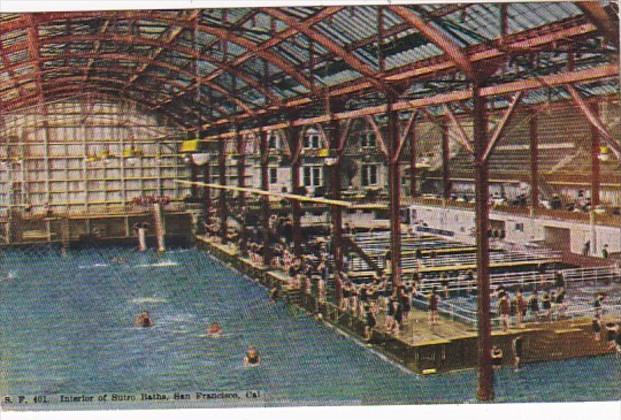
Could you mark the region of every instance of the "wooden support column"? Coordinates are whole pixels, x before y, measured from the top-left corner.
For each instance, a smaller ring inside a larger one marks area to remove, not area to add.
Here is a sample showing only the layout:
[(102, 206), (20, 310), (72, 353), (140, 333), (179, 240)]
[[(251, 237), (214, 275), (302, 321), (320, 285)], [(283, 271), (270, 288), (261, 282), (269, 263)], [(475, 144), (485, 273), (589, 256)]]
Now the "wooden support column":
[[(291, 126), (286, 130), (292, 156), (291, 167), (291, 192), (294, 194), (300, 194), (300, 178), (301, 162), (300, 151), (302, 146), (299, 129)], [(298, 257), (301, 257), (302, 253), (301, 242), (302, 244), (301, 219), (301, 203), (297, 200), (291, 200), (292, 225), (292, 230), (294, 254)]]
[[(211, 222), (211, 216), (212, 204), (211, 191), (209, 186), (205, 185), (203, 188), (203, 216), (204, 222), (208, 227)], [(203, 181), (206, 185), (210, 183), (210, 163), (209, 161), (205, 163), (203, 170)]]
[(392, 102), (388, 103), (388, 136), (387, 140), (389, 153), (388, 158), (389, 190), (390, 201), (389, 204), (390, 231), (391, 239), (390, 258), (393, 286), (397, 286), (401, 284), (401, 232), (400, 209), (400, 183), (399, 160), (399, 150), (400, 138), (398, 113), (392, 109)]
[(535, 112), (531, 116), (529, 128), (530, 134), (530, 185), (530, 208), (531, 215), (535, 215), (539, 205), (538, 160), (538, 118)]
[[(220, 231), (220, 236), (223, 244), (227, 244), (227, 214), (226, 191), (225, 189), (221, 189), (219, 195), (219, 203)], [(218, 144), (218, 153), (219, 175), (219, 181), (220, 185), (225, 186), (226, 184), (226, 171), (225, 140), (221, 138)]]
[(449, 127), (447, 123), (443, 121), (442, 128), (442, 142), (441, 146), (442, 152), (442, 187), (443, 191), (442, 195), (445, 200), (449, 200), (451, 190), (450, 186), (449, 171)]
[[(333, 163), (330, 168), (330, 198), (334, 200), (341, 200), (341, 175), (342, 163), (341, 161), (345, 148), (340, 146), (340, 140), (341, 134), (339, 128), (339, 123), (336, 121), (331, 121), (327, 130), (328, 139), (330, 150), (330, 154), (334, 159)], [(330, 206), (332, 226), (331, 245), (332, 252), (335, 268), (335, 272), (339, 273), (343, 271), (343, 262), (342, 209), (340, 206)], [(342, 287), (340, 275), (335, 275), (335, 293), (337, 302), (340, 302), (342, 298)]]
[(191, 184), (191, 197), (192, 201), (196, 201), (196, 200), (198, 196), (198, 185), (194, 184), (198, 179), (198, 168), (196, 164), (192, 161), (191, 163), (190, 161), (190, 179), (193, 184)]
[[(601, 180), (599, 155), (600, 147), (600, 134), (598, 129), (592, 124), (590, 124), (591, 130), (591, 172), (592, 176), (591, 179), (591, 205), (592, 209), (596, 206), (600, 204), (600, 184)], [(593, 115), (597, 117), (599, 113), (597, 102), (592, 107)]]
[(416, 182), (416, 163), (417, 159), (416, 154), (416, 145), (417, 141), (416, 136), (416, 125), (415, 127), (416, 122), (414, 121), (411, 129), (410, 138), (410, 147), (411, 151), (410, 158), (410, 189), (411, 195), (414, 199), (417, 195)]
[[(269, 225), (270, 210), (269, 197), (270, 196), (264, 195), (261, 198), (261, 220), (263, 239), (263, 263), (265, 266), (269, 266), (271, 261), (271, 249)], [(259, 133), (260, 165), (260, 171), (261, 189), (265, 191), (269, 191), (269, 176), (268, 172), (269, 156), (268, 133), (262, 130)]]
[(489, 224), (489, 206), (488, 163), (483, 157), (488, 146), (487, 123), (487, 117), (485, 107), (485, 99), (480, 96), (480, 85), (473, 83), (473, 108), (475, 168), (475, 220), (476, 228), (477, 260), (478, 306), (477, 310), (478, 320), (478, 348), (479, 354), (477, 399), (485, 401), (494, 399), (493, 382), (493, 371), (491, 363), (491, 332), (490, 309), (489, 260), (489, 240), (488, 236)]
[[(245, 188), (245, 171), (246, 167), (245, 160), (245, 138), (236, 131), (236, 143), (238, 156), (237, 169), (238, 187)], [(246, 206), (245, 193), (241, 191), (238, 193), (239, 215), (242, 221), (240, 225), (239, 252), (240, 250), (241, 255), (246, 255), (247, 241), (246, 226), (244, 222), (247, 211)]]

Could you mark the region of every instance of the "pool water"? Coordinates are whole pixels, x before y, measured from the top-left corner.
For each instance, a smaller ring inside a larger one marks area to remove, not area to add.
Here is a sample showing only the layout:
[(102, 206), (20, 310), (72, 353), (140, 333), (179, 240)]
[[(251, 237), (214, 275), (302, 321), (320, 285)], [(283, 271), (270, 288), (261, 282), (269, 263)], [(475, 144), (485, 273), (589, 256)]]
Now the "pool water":
[[(476, 375), (474, 369), (427, 377), (414, 374), (392, 363), (355, 341), (281, 303), (271, 303), (264, 288), (196, 249), (172, 250), (160, 256), (154, 253), (139, 253), (126, 248), (99, 248), (71, 251), (64, 257), (53, 247), (23, 250), (9, 250), (0, 254), (0, 395), (48, 395), (64, 393), (149, 392), (261, 390), (263, 398), (256, 405), (404, 404), (475, 401)], [(517, 374), (507, 367), (499, 371), (496, 380), (496, 401), (546, 401), (619, 400), (621, 387), (620, 360), (616, 355), (527, 365)], [(252, 369), (242, 367), (242, 359), (249, 344), (259, 348), (262, 364)], [(152, 329), (133, 328), (133, 317), (142, 310), (150, 311), (155, 324)], [(205, 328), (211, 321), (220, 321), (225, 334), (219, 338), (205, 337)]]

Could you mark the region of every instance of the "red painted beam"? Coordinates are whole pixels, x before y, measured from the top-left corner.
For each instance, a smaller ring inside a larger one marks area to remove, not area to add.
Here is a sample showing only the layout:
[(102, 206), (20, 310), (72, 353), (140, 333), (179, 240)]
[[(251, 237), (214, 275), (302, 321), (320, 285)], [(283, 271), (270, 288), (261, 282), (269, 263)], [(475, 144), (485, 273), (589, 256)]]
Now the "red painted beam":
[[(219, 233), (221, 238), (222, 244), (228, 243), (227, 209), (228, 205), (227, 204), (226, 189), (222, 188), (219, 193), (219, 212), (220, 224)], [(218, 158), (219, 180), (219, 184), (226, 187), (226, 166), (225, 141), (218, 141)]]
[(599, 131), (612, 152), (614, 153), (617, 159), (621, 158), (621, 147), (617, 141), (613, 137), (598, 116), (584, 100), (578, 91), (571, 85), (567, 85), (566, 88), (577, 106), (586, 118), (589, 123)]
[(401, 229), (400, 206), (400, 194), (401, 186), (399, 164), (397, 152), (399, 147), (400, 140), (398, 113), (391, 110), (389, 103), (388, 122), (388, 137), (387, 142), (389, 147), (388, 166), (389, 188), (389, 209), (390, 231), (391, 244), (390, 253), (390, 258), (392, 281), (393, 287), (397, 287), (401, 285)]
[[(451, 122), (457, 130), (457, 139), (460, 144), (471, 154), (475, 153), (471, 144), (470, 145), (470, 140), (455, 115), (449, 107), (448, 104), (445, 104), (444, 107), (446, 114), (449, 118)], [(447, 138), (448, 136), (448, 130), (447, 132)]]
[(300, 33), (305, 35), (331, 52), (340, 58), (354, 70), (364, 76), (377, 88), (383, 92), (390, 88), (381, 81), (381, 75), (366, 64), (357, 58), (343, 47), (318, 31), (313, 30), (310, 24), (307, 22), (300, 21), (280, 9), (268, 8), (264, 12), (283, 22)]
[(466, 76), (471, 81), (477, 80), (478, 76), (475, 69), (464, 51), (458, 46), (444, 33), (432, 26), (406, 6), (391, 6), (391, 11), (398, 15), (401, 19), (410, 24), (415, 28), (426, 38), (444, 52)]
[(539, 182), (538, 159), (538, 117), (536, 112), (532, 112), (529, 127), (529, 139), (530, 161), (530, 182), (531, 186), (530, 197), (531, 212), (534, 216), (539, 206)]
[[(598, 129), (593, 125), (591, 125), (591, 204), (592, 208), (600, 204), (600, 191), (601, 175), (599, 154), (600, 152), (600, 134)], [(595, 105), (591, 111), (594, 117), (598, 118), (598, 109)]]
[(619, 21), (614, 22), (603, 7), (599, 1), (579, 1), (574, 3), (584, 14), (587, 18), (590, 21), (597, 27), (599, 32), (619, 50)]
[(505, 112), (502, 118), (499, 122), (488, 144), (488, 146), (482, 158), (487, 161), (488, 160), (496, 145), (500, 139), (504, 134), (506, 128), (510, 122), (514, 114), (514, 112), (523, 94), (522, 92), (517, 92), (514, 96), (512, 101), (509, 107)]
[(475, 208), (477, 276), (477, 308), (478, 350), (478, 378), (477, 399), (484, 401), (494, 400), (493, 379), (493, 370), (491, 360), (491, 348), (490, 291), (489, 264), (489, 240), (488, 236), (489, 224), (489, 205), (488, 164), (483, 158), (488, 143), (487, 132), (487, 119), (485, 107), (485, 98), (479, 94), (480, 88), (475, 84), (472, 91), (473, 103), (473, 121), (474, 125), (473, 134), (475, 157)]
[[(270, 214), (269, 196), (263, 195), (261, 198), (261, 219), (263, 239), (263, 262), (264, 266), (269, 267), (271, 263), (271, 257), (272, 255), (269, 222)], [(266, 131), (260, 130), (259, 135), (260, 163), (260, 169), (261, 187), (263, 191), (269, 191), (269, 176), (268, 172), (269, 158), (268, 135)]]

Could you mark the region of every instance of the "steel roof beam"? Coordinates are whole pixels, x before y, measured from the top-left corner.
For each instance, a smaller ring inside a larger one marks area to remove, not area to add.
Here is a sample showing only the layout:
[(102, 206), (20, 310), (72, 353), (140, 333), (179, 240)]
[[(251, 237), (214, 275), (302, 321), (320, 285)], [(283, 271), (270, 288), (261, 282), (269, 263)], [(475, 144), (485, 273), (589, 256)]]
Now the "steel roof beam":
[[(33, 14), (25, 14), (24, 19), (27, 26), (26, 27), (28, 41), (28, 49), (30, 56), (35, 63), (37, 63), (40, 57), (37, 25)], [(40, 75), (41, 67), (38, 63), (38, 74), (35, 80), (39, 94), (40, 102), (43, 103), (45, 102), (45, 98), (44, 93), (42, 87), (42, 83)]]
[[(161, 34), (157, 41), (163, 44), (158, 47), (149, 55), (152, 60), (157, 60), (163, 51), (171, 46), (174, 41), (181, 35), (186, 28), (176, 27), (174, 28), (171, 26)], [(125, 88), (131, 87), (140, 77), (149, 66), (149, 63), (144, 63), (139, 66), (136, 71), (135, 74), (130, 77)], [(201, 13), (201, 9), (196, 9), (187, 16), (187, 20), (194, 23)]]
[(565, 88), (567, 89), (576, 105), (592, 126), (598, 130), (610, 148), (618, 159), (621, 157), (621, 147), (608, 130), (596, 114), (584, 100), (580, 94), (572, 85), (568, 84)]
[(381, 79), (381, 74), (375, 71), (341, 46), (321, 33), (312, 29), (312, 25), (308, 22), (300, 21), (279, 9), (271, 9), (264, 9), (264, 12), (281, 21), (320, 45), (340, 58), (354, 70), (364, 76), (377, 88), (385, 92), (391, 89)]
[[(88, 85), (84, 90), (80, 92), (82, 94), (92, 92), (108, 97), (109, 99), (118, 101), (121, 96), (121, 89), (113, 86)], [(76, 96), (75, 94), (78, 90), (81, 84), (70, 84), (56, 87), (47, 91), (47, 95), (49, 99), (55, 98), (62, 99), (64, 98), (69, 99)], [(139, 98), (127, 93), (122, 99), (131, 101), (145, 106), (151, 109), (152, 103), (144, 98)], [(163, 113), (171, 118), (177, 123), (179, 127), (186, 127), (184, 116), (176, 114), (169, 110), (164, 110)], [(33, 95), (26, 98), (20, 98), (19, 101), (15, 101), (15, 106), (22, 107), (26, 105), (38, 103), (38, 95)], [(113, 96), (111, 92), (115, 94)]]
[(486, 149), (482, 157), (483, 161), (487, 161), (500, 139), (504, 134), (506, 129), (512, 118), (515, 110), (521, 99), (524, 92), (517, 92), (514, 96), (511, 102), (509, 107), (506, 111), (496, 127), (495, 131), (490, 139)]
[[(91, 53), (63, 53), (65, 54), (47, 57), (39, 57), (37, 63), (64, 59), (79, 58), (90, 58), (94, 56), (106, 60), (121, 60), (140, 63), (147, 62), (154, 66), (163, 68), (186, 76), (191, 79), (195, 76), (189, 71), (164, 61), (154, 61), (145, 56), (123, 53), (105, 53), (96, 55)], [(247, 113), (253, 116), (254, 112), (247, 104), (238, 98), (231, 96), (227, 90), (220, 86), (212, 82), (205, 81), (202, 77), (201, 82), (221, 94), (230, 101), (235, 103)]]
[(614, 22), (607, 13), (599, 1), (579, 1), (574, 3), (583, 13), (587, 18), (591, 22), (596, 26), (601, 34), (619, 50), (619, 22)]
[[(588, 69), (544, 76), (480, 88), (480, 95), (484, 97), (491, 97), (570, 84), (575, 83), (582, 83), (609, 78), (618, 78), (619, 72), (619, 64), (608, 64)], [(392, 107), (394, 111), (411, 112), (418, 109), (472, 99), (472, 88), (413, 100), (402, 100), (394, 103)], [(386, 113), (386, 105), (378, 105), (355, 110), (309, 118), (300, 119), (290, 122), (295, 126), (300, 126), (327, 122), (331, 120), (344, 120), (354, 118), (363, 118), (369, 115), (374, 115)], [(282, 129), (287, 124), (272, 124), (260, 128), (266, 130)], [(230, 123), (227, 118), (213, 123), (213, 126)], [(220, 133), (217, 137), (230, 137), (232, 132)]]
[(478, 80), (478, 75), (472, 64), (463, 50), (459, 47), (445, 34), (439, 30), (431, 26), (422, 18), (405, 6), (390, 6), (391, 11), (398, 15), (402, 19), (413, 26), (426, 38), (442, 50), (466, 76), (469, 80), (474, 81)]
[[(40, 43), (41, 45), (70, 43), (75, 42), (110, 42), (121, 43), (131, 45), (146, 45), (155, 47), (159, 50), (166, 49), (188, 55), (190, 57), (206, 61), (215, 64), (238, 77), (251, 87), (255, 89), (268, 98), (272, 103), (276, 105), (280, 103), (280, 98), (276, 97), (273, 93), (257, 80), (245, 73), (225, 63), (220, 62), (208, 56), (200, 54), (193, 49), (167, 43), (162, 43), (161, 41), (132, 35), (120, 35), (111, 34), (107, 35), (97, 34), (92, 35), (85, 35), (57, 36), (41, 38)], [(151, 57), (152, 62), (145, 62), (141, 64), (141, 68), (145, 69), (158, 59)], [(129, 87), (132, 83), (132, 77), (126, 82)], [(25, 43), (17, 45), (26, 47)], [(191, 78), (195, 78), (194, 73)], [(160, 54), (155, 54), (156, 57)], [(94, 53), (96, 55), (97, 49)], [(91, 58), (89, 61), (95, 59)], [(140, 73), (144, 72), (143, 69)]]
[[(297, 81), (305, 87), (310, 88), (310, 82), (300, 74), (300, 73), (292, 64), (276, 54), (268, 51), (262, 44), (257, 44), (241, 36), (236, 35), (225, 29), (203, 24), (199, 24), (198, 29), (204, 32), (220, 38), (238, 45), (246, 50), (250, 54), (246, 59), (255, 55), (269, 62)], [(129, 11), (125, 12), (58, 12), (41, 14), (38, 19), (39, 24), (69, 19), (74, 20), (107, 17), (113, 18), (115, 16), (121, 19), (150, 19), (181, 27), (188, 29), (193, 29), (193, 23), (169, 16), (160, 12), (138, 11)], [(0, 23), (0, 32), (5, 32), (10, 30), (21, 29), (27, 25), (23, 17), (8, 22)], [(294, 35), (292, 31), (289, 36)], [(218, 77), (210, 75), (208, 77)]]

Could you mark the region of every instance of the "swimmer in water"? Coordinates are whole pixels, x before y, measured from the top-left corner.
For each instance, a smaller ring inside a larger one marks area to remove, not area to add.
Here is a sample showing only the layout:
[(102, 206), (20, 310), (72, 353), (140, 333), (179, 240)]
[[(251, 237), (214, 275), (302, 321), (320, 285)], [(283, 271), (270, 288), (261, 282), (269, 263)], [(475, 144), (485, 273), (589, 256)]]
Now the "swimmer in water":
[(492, 347), (491, 354), (492, 365), (494, 369), (495, 370), (500, 369), (502, 365), (503, 353), (502, 349), (495, 345)]
[(246, 354), (243, 361), (244, 367), (254, 366), (258, 366), (260, 363), (260, 356), (256, 348), (252, 345), (247, 348)]
[(153, 322), (150, 316), (148, 311), (143, 311), (143, 312), (136, 316), (135, 320), (134, 321), (134, 325), (137, 327), (141, 327), (145, 328), (153, 326)]
[(208, 327), (207, 331), (207, 335), (213, 337), (217, 337), (221, 335), (223, 331), (222, 328), (218, 322), (214, 322)]

